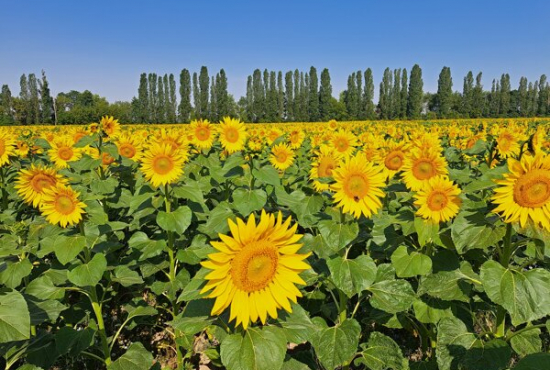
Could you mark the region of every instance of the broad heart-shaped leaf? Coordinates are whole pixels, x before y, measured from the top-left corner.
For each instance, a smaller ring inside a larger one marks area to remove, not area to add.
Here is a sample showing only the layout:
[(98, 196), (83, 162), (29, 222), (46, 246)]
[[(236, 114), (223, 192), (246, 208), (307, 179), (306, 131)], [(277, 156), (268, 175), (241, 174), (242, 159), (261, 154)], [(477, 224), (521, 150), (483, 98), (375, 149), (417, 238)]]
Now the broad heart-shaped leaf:
[(107, 262), (104, 255), (101, 253), (97, 253), (92, 259), (89, 263), (78, 266), (72, 270), (67, 274), (69, 281), (79, 287), (94, 286), (101, 280), (102, 276), (105, 271), (107, 266)]
[(539, 328), (534, 328), (513, 336), (510, 340), (510, 343), (514, 351), (522, 357), (532, 354), (536, 353), (541, 352), (542, 348), (541, 331)]
[(484, 212), (461, 211), (453, 222), (451, 228), (451, 236), (457, 251), (461, 254), (471, 249), (485, 249), (494, 245), (504, 237), (506, 230), (502, 222), (492, 222), (488, 220)]
[(506, 369), (511, 357), (512, 351), (508, 344), (503, 339), (495, 339), (485, 343), (481, 341), (476, 342), (474, 346), (466, 352), (463, 365), (465, 369), (496, 370)]
[(423, 247), (428, 243), (432, 242), (439, 245), (441, 242), (439, 235), (439, 224), (428, 221), (418, 217), (415, 217), (414, 222), (415, 229), (417, 233), (419, 245)]
[(114, 272), (115, 276), (112, 280), (114, 282), (120, 283), (122, 286), (127, 287), (134, 285), (141, 284), (144, 282), (140, 275), (135, 271), (132, 270), (126, 266), (122, 265), (115, 268)]
[(401, 246), (395, 250), (391, 257), (392, 264), (398, 277), (403, 278), (413, 277), (419, 275), (426, 275), (430, 273), (432, 269), (432, 261), (429, 256), (416, 252), (409, 253), (406, 246)]
[(277, 370), (281, 368), (283, 364), (286, 352), (286, 338), (282, 329), (274, 326), (267, 326), (262, 328), (256, 327), (249, 328), (242, 333), (233, 334), (226, 337), (221, 344), (220, 351), (222, 363), (229, 370)]
[(67, 309), (68, 307), (62, 304), (60, 301), (53, 299), (41, 301), (30, 295), (25, 295), (25, 297), (30, 315), (31, 319), (31, 325), (39, 325), (45, 322), (55, 322), (59, 316), (61, 312)]
[(228, 218), (232, 218), (234, 215), (234, 210), (228, 202), (221, 202), (213, 209), (209, 213), (208, 217), (207, 222), (199, 226), (198, 230), (207, 235), (211, 238), (218, 238), (218, 233), (225, 233), (230, 229), (227, 222)]
[(20, 293), (16, 291), (9, 292), (0, 292), (0, 343), (7, 343), (31, 338), (30, 337), (30, 316), (26, 301)]
[(259, 170), (255, 169), (252, 170), (252, 175), (257, 179), (267, 184), (271, 185), (276, 186), (280, 184), (280, 179), (278, 171), (270, 165), (266, 165), (261, 167)]
[(60, 263), (64, 265), (73, 261), (78, 255), (86, 246), (86, 237), (81, 235), (67, 236), (63, 235), (59, 235), (55, 237), (55, 248), (54, 252)]
[(367, 344), (361, 344), (362, 349), (361, 356), (355, 362), (356, 365), (363, 364), (372, 370), (384, 370), (388, 369), (399, 370), (408, 370), (408, 360), (404, 357), (402, 352), (397, 343), (389, 337), (379, 332), (372, 332), (369, 337)]
[(355, 222), (348, 224), (337, 223), (331, 220), (325, 220), (318, 223), (318, 227), (324, 241), (330, 249), (336, 253), (351, 243), (357, 236), (359, 232), (359, 225)]
[(398, 313), (407, 310), (413, 302), (415, 298), (415, 293), (408, 281), (404, 280), (387, 280), (376, 283), (367, 289), (373, 294), (370, 300), (370, 303), (373, 307), (389, 313)]
[(191, 223), (192, 216), (192, 212), (190, 208), (186, 206), (180, 206), (176, 210), (169, 213), (162, 211), (158, 212), (156, 220), (158, 225), (163, 229), (167, 231), (175, 232), (178, 234), (183, 234), (187, 229)]
[(33, 266), (32, 265), (28, 258), (15, 262), (5, 262), (4, 264), (0, 264), (0, 284), (3, 284), (9, 288), (15, 289), (17, 287), (21, 284), (22, 279), (31, 274)]
[(510, 315), (512, 320), (512, 324), (516, 326), (523, 323), (539, 319), (550, 314), (550, 272), (543, 269), (535, 269), (525, 272), (516, 270), (509, 268), (505, 268), (496, 261), (487, 261), (481, 267), (481, 271), (480, 275), (486, 293), (493, 302), (500, 305), (506, 309)]
[(130, 238), (128, 242), (130, 248), (138, 250), (142, 253), (138, 261), (141, 261), (153, 257), (160, 255), (166, 247), (166, 240), (150, 240), (148, 236), (143, 232), (137, 230)]
[(233, 192), (233, 203), (235, 207), (242, 215), (246, 217), (251, 213), (259, 210), (263, 208), (267, 200), (267, 195), (265, 191), (261, 189), (250, 190), (246, 189), (239, 188)]
[(550, 370), (550, 353), (538, 353), (536, 354), (532, 354), (527, 356), (519, 361), (513, 370)]
[(185, 307), (184, 312), (175, 317), (173, 321), (169, 322), (169, 325), (187, 335), (193, 335), (202, 331), (216, 319), (209, 316), (213, 306), (214, 300), (201, 299), (199, 300), (190, 301)]
[(108, 370), (149, 370), (153, 364), (153, 357), (150, 351), (146, 350), (141, 343), (137, 342), (131, 344), (127, 351), (119, 358), (110, 365), (108, 366)]
[(292, 304), (292, 314), (284, 311), (281, 314), (278, 321), (285, 333), (288, 343), (302, 343), (307, 341), (311, 341), (311, 339), (316, 332), (316, 326), (311, 320), (308, 313), (298, 304)]
[(327, 261), (327, 264), (331, 273), (331, 278), (335, 285), (349, 297), (360, 293), (368, 288), (375, 281), (377, 269), (376, 265), (372, 259), (364, 254), (354, 259), (350, 259), (339, 257), (334, 258)]
[(444, 301), (432, 298), (431, 296), (425, 295), (420, 298), (416, 298), (413, 305), (415, 316), (420, 322), (424, 323), (428, 323), (437, 324), (442, 318), (447, 317), (454, 317), (451, 307), (451, 302)]
[(463, 364), (464, 358), (468, 350), (472, 348), (478, 341), (475, 335), (469, 332), (464, 323), (459, 319), (455, 317), (442, 318), (437, 329), (437, 339), (438, 347), (436, 352), (437, 362), (440, 370), (461, 370), (465, 369)]
[(316, 355), (323, 366), (327, 369), (334, 369), (350, 362), (356, 354), (360, 338), (361, 328), (358, 322), (353, 319), (348, 319), (335, 326), (318, 330), (317, 334), (312, 339), (312, 344), (315, 350)]
[(421, 280), (418, 291), (418, 295), (427, 294), (433, 297), (448, 301), (456, 300), (465, 302), (469, 302), (470, 298), (470, 292), (472, 288), (471, 283), (481, 284), (473, 275), (472, 277), (471, 267), (467, 262), (463, 262), (460, 268), (450, 271), (443, 271), (423, 277)]
[(81, 330), (76, 330), (68, 326), (64, 326), (56, 333), (55, 337), (56, 349), (59, 355), (69, 354), (73, 357), (78, 356), (83, 351), (93, 345), (95, 333), (94, 329), (88, 328)]

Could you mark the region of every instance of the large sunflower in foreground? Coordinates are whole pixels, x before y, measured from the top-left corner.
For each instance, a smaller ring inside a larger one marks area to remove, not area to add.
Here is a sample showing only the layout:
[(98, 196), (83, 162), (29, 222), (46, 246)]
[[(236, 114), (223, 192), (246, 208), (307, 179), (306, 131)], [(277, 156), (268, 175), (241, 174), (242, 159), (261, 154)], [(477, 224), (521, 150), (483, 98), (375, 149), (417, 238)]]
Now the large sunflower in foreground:
[(461, 200), (458, 196), (462, 191), (447, 178), (443, 176), (437, 176), (430, 179), (427, 186), (422, 190), (415, 194), (415, 200), (414, 204), (419, 208), (416, 214), (426, 219), (436, 223), (445, 222), (456, 216), (459, 210), (461, 204)]
[(269, 159), (270, 163), (278, 170), (283, 171), (290, 167), (294, 161), (294, 153), (287, 144), (283, 143), (276, 145), (272, 148), (271, 153)]
[(444, 157), (441, 156), (437, 150), (431, 149), (417, 149), (412, 150), (402, 167), (403, 174), (402, 177), (407, 187), (413, 191), (418, 191), (428, 185), (429, 179), (439, 175), (448, 175), (447, 163)]
[(233, 119), (229, 117), (225, 117), (220, 123), (218, 131), (219, 133), (219, 139), (221, 143), (223, 148), (230, 154), (244, 149), (247, 134), (245, 125), (237, 119)]
[(55, 169), (41, 166), (35, 166), (33, 163), (29, 169), (21, 169), (15, 187), (18, 193), (26, 203), (31, 204), (35, 207), (38, 207), (41, 203), (45, 190), (55, 186), (59, 183), (66, 184), (66, 179), (59, 175)]
[(336, 183), (331, 187), (335, 193), (334, 200), (342, 209), (344, 213), (351, 213), (355, 218), (359, 218), (362, 214), (368, 217), (377, 212), (382, 206), (381, 199), (385, 195), (382, 189), (385, 185), (385, 178), (380, 167), (368, 162), (363, 154), (358, 154), (353, 157), (346, 159), (340, 166), (332, 172)]
[(181, 149), (174, 150), (171, 145), (161, 144), (153, 144), (150, 148), (143, 153), (141, 168), (141, 170), (147, 180), (155, 187), (176, 182), (183, 173), (183, 166), (187, 158), (187, 153), (185, 150)]
[(277, 215), (267, 214), (263, 210), (257, 225), (254, 215), (250, 215), (246, 223), (238, 218), (236, 223), (228, 219), (231, 236), (219, 234), (221, 241), (210, 242), (219, 252), (208, 255), (208, 260), (201, 263), (203, 267), (213, 271), (206, 275), (207, 282), (200, 294), (210, 291), (207, 297), (216, 299), (211, 314), (218, 315), (230, 306), (230, 320), (236, 319), (236, 325), (242, 324), (244, 329), (259, 319), (264, 325), (268, 315), (275, 319), (278, 317), (278, 309), (282, 308), (289, 312), (292, 312), (290, 301), (297, 303), (297, 297), (303, 296), (294, 284), (306, 285), (298, 274), (311, 268), (304, 260), (309, 254), (296, 254), (303, 245), (298, 243), (302, 235), (296, 234), (297, 224), (290, 227), (291, 217), (284, 221), (281, 212)]
[(53, 225), (58, 224), (64, 228), (68, 225), (74, 225), (82, 220), (82, 215), (86, 212), (82, 209), (86, 207), (86, 205), (78, 200), (79, 193), (75, 191), (70, 187), (58, 182), (55, 187), (45, 189), (42, 198), (42, 203), (40, 207), (43, 216)]
[(0, 130), (0, 167), (9, 162), (9, 156), (15, 155), (15, 146), (14, 148), (15, 140), (11, 139), (9, 134)]
[(510, 158), (508, 162), (509, 173), (505, 175), (503, 180), (496, 181), (500, 186), (495, 189), (495, 194), (492, 199), (497, 206), (494, 211), (504, 216), (504, 221), (508, 223), (519, 222), (522, 228), (531, 220), (534, 224), (540, 225), (550, 232), (550, 155), (546, 155), (542, 153), (538, 153), (535, 157), (524, 155), (520, 161)]

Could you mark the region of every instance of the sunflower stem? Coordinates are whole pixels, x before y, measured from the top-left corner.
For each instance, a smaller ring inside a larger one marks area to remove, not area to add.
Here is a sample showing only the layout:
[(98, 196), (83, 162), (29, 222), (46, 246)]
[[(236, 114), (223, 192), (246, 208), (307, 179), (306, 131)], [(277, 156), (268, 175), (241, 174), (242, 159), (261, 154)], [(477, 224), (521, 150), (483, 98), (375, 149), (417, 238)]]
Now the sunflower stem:
[(513, 253), (514, 249), (511, 242), (512, 236), (512, 224), (508, 223), (506, 227), (506, 233), (504, 239), (503, 247), (502, 252), (500, 258), (500, 262), (503, 267), (507, 268), (509, 264), (510, 259)]
[(340, 290), (338, 290), (339, 296), (339, 311), (340, 309), (339, 316), (339, 322), (342, 323), (346, 320), (347, 316), (347, 309), (348, 297)]
[(95, 314), (98, 326), (101, 342), (103, 354), (103, 359), (104, 363), (108, 366), (111, 364), (110, 351), (107, 338), (104, 321), (102, 315), (102, 304), (98, 301), (97, 293), (95, 287), (92, 287), (89, 292), (91, 294), (89, 295), (94, 313)]
[(5, 176), (3, 167), (0, 167), (1, 188), (2, 194), (2, 209), (5, 210), (8, 208), (8, 194), (5, 188), (6, 188)]

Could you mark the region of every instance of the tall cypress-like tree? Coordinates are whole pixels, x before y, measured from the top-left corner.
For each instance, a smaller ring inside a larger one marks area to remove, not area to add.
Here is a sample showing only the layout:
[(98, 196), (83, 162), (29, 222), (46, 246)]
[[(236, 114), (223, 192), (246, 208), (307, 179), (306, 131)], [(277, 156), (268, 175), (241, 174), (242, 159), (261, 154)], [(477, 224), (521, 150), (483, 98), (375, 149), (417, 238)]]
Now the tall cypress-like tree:
[(451, 72), (449, 67), (444, 67), (440, 73), (438, 83), (438, 89), (436, 97), (436, 102), (438, 114), (438, 117), (445, 118), (449, 116), (451, 109), (452, 85), (452, 81)]
[(166, 123), (165, 99), (165, 92), (163, 80), (162, 76), (158, 76), (158, 103), (157, 118), (157, 122), (155, 123)]
[(283, 121), (284, 117), (284, 106), (285, 108), (284, 95), (283, 76), (282, 71), (278, 71), (277, 76), (277, 92), (278, 114), (278, 122), (279, 122)]
[(364, 94), (363, 92), (364, 97), (363, 99), (365, 103), (366, 118), (371, 120), (376, 118), (375, 105), (373, 101), (374, 99), (374, 83), (373, 76), (371, 68), (368, 68), (364, 74), (365, 81)]
[(415, 64), (412, 69), (409, 82), (409, 89), (407, 109), (407, 116), (412, 119), (419, 119), (421, 115), (422, 110), (423, 88), (422, 71), (419, 65)]
[(539, 116), (546, 116), (549, 112), (548, 110), (550, 102), (549, 103), (550, 97), (550, 89), (547, 82), (547, 76), (544, 74), (540, 77), (538, 85), (539, 89), (538, 113)]
[(364, 120), (366, 115), (366, 111), (365, 106), (364, 97), (362, 93), (363, 91), (363, 75), (361, 70), (360, 70), (355, 73), (355, 81), (356, 79), (355, 86), (356, 90), (357, 112), (357, 119), (362, 120)]
[(218, 111), (218, 118), (221, 119), (225, 117), (230, 115), (230, 109), (228, 89), (228, 83), (226, 74), (224, 70), (225, 69), (221, 69), (219, 73), (219, 77), (217, 79), (216, 84), (217, 98), (216, 96)]
[(13, 105), (13, 101), (11, 92), (8, 85), (4, 84), (2, 87), (0, 98), (1, 104), (2, 113), (4, 116), (6, 121), (10, 123), (14, 123)]
[(309, 75), (309, 82), (308, 105), (308, 109), (309, 121), (316, 122), (320, 121), (319, 104), (319, 91), (317, 69), (311, 65)]
[(517, 106), (515, 107), (518, 114), (518, 115), (526, 117), (528, 113), (528, 81), (526, 77), (521, 77), (520, 80), (518, 90), (518, 97)]
[(174, 123), (176, 122), (170, 120), (171, 114), (171, 94), (170, 90), (168, 74), (163, 75), (164, 95), (164, 105), (162, 109), (164, 115), (164, 119), (166, 123)]
[(401, 82), (400, 101), (401, 105), (400, 108), (399, 117), (402, 119), (406, 118), (407, 112), (407, 98), (408, 92), (407, 94), (408, 82), (408, 76), (406, 68), (404, 68), (402, 72)]
[(219, 120), (218, 111), (217, 92), (216, 94), (217, 89), (216, 84), (219, 80), (219, 74), (215, 75), (217, 76), (212, 76), (211, 79), (210, 90), (209, 113), (208, 117), (211, 122), (218, 122)]
[(390, 118), (394, 119), (399, 118), (400, 114), (401, 106), (401, 69), (395, 69), (393, 73), (393, 86), (391, 94), (391, 109)]
[(504, 116), (508, 116), (510, 109), (511, 96), (510, 95), (511, 91), (511, 87), (510, 78), (509, 74), (502, 74), (500, 84), (499, 109), (500, 115)]
[(149, 123), (154, 123), (158, 122), (158, 107), (157, 84), (157, 76), (155, 73), (151, 73), (148, 75), (149, 85), (149, 107), (151, 112), (150, 117)]
[(138, 91), (136, 119), (138, 123), (148, 123), (149, 121), (150, 110), (149, 103), (149, 95), (147, 75), (145, 72), (140, 75), (140, 81)]
[(473, 89), (472, 96), (472, 103), (470, 116), (473, 118), (477, 118), (482, 117), (484, 110), (485, 105), (485, 101), (483, 92), (482, 79), (482, 72), (479, 72), (476, 77), (476, 84)]
[(538, 113), (539, 99), (539, 82), (540, 81), (536, 80), (533, 85), (533, 88), (531, 94), (531, 115), (535, 117)]
[(276, 75), (276, 71), (272, 71), (268, 72), (269, 78), (266, 87), (266, 122), (277, 122), (278, 107), (277, 96)]
[(186, 123), (190, 121), (192, 109), (191, 102), (191, 77), (190, 73), (187, 69), (183, 69), (180, 73), (180, 85), (179, 89), (180, 95), (180, 103), (178, 108), (179, 118), (179, 122), (184, 122)]
[(288, 71), (285, 75), (285, 112), (284, 116), (286, 121), (290, 121), (294, 120), (294, 96), (293, 75), (293, 71)]
[(358, 95), (356, 83), (356, 73), (354, 72), (348, 77), (347, 86), (347, 90), (345, 96), (345, 102), (347, 111), (351, 119), (353, 120), (357, 119), (358, 115)]
[(198, 119), (202, 117), (201, 106), (201, 99), (199, 85), (198, 80), (198, 76), (196, 72), (194, 72), (193, 75), (193, 93), (194, 109), (193, 118)]
[(168, 119), (169, 123), (177, 123), (177, 106), (176, 87), (176, 83), (174, 75), (171, 73), (169, 76), (169, 91), (170, 95), (169, 99), (170, 101)]
[(40, 104), (38, 82), (35, 73), (30, 73), (28, 79), (29, 86), (30, 108), (30, 123), (40, 123)]
[(392, 73), (390, 68), (385, 68), (382, 81), (380, 84), (379, 103), (380, 117), (384, 119), (390, 119), (392, 112)]
[(42, 75), (40, 83), (40, 106), (41, 118), (40, 122), (44, 124), (51, 124), (53, 120), (52, 121), (53, 111), (53, 101), (46, 76), (44, 70), (41, 71)]
[(462, 98), (461, 109), (461, 113), (466, 117), (470, 117), (472, 113), (473, 104), (474, 84), (474, 79), (472, 71), (469, 71), (464, 78)]
[(200, 110), (201, 114), (199, 118), (207, 118), (209, 110), (209, 86), (210, 80), (207, 67), (202, 65), (199, 76), (200, 100)]
[(489, 96), (489, 108), (488, 117), (493, 117), (498, 116), (499, 112), (500, 104), (500, 83), (495, 79), (493, 79), (492, 84), (491, 92)]
[(301, 117), (300, 106), (300, 74), (298, 70), (299, 69), (295, 69), (294, 74), (294, 92), (293, 109), (294, 115), (293, 120), (296, 121), (300, 121)]
[(30, 97), (28, 85), (28, 81), (27, 77), (24, 73), (20, 79), (20, 94), (19, 96), (21, 100), (23, 109), (22, 108), (20, 120), (23, 125), (31, 123), (29, 119), (30, 113)]
[(323, 121), (327, 121), (331, 119), (330, 114), (330, 110), (332, 95), (332, 89), (330, 75), (329, 70), (325, 67), (321, 73), (320, 81), (319, 98), (319, 107), (320, 119)]
[(246, 106), (245, 110), (246, 120), (250, 122), (254, 122), (253, 116), (254, 89), (253, 91), (253, 80), (251, 75), (249, 75), (247, 79), (246, 101)]
[(253, 73), (252, 84), (253, 82), (253, 108), (252, 110), (253, 114), (252, 118), (253, 122), (260, 122), (264, 119), (265, 115), (265, 92), (264, 85), (262, 79), (262, 72), (257, 68)]

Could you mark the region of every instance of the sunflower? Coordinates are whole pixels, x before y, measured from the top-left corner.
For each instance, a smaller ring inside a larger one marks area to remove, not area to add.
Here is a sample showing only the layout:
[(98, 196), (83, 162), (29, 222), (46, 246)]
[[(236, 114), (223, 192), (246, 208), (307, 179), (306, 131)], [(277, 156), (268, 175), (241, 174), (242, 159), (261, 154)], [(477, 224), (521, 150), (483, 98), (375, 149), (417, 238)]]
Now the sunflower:
[(219, 139), (221, 143), (223, 148), (230, 154), (244, 149), (244, 146), (246, 139), (247, 134), (245, 125), (237, 119), (233, 119), (229, 117), (225, 117), (220, 123), (218, 131), (219, 133)]
[(215, 137), (212, 126), (208, 120), (195, 120), (191, 122), (192, 142), (197, 148), (202, 149), (210, 149), (214, 142)]
[(119, 155), (126, 158), (131, 159), (137, 162), (141, 159), (142, 151), (141, 139), (137, 136), (128, 133), (124, 133), (117, 138), (116, 145), (117, 146)]
[(144, 152), (141, 166), (141, 170), (148, 181), (155, 187), (176, 182), (183, 173), (183, 166), (187, 158), (187, 152), (181, 149), (175, 150), (169, 145), (163, 144), (153, 144), (148, 150)]
[(269, 145), (273, 145), (273, 144), (275, 141), (276, 140), (283, 135), (283, 131), (278, 128), (271, 128), (267, 134), (266, 138)]
[(289, 143), (291, 149), (296, 149), (300, 148), (304, 140), (306, 135), (302, 130), (298, 129), (295, 129), (290, 132), (288, 139)]
[(445, 222), (456, 216), (459, 210), (461, 204), (461, 200), (458, 196), (461, 192), (457, 186), (445, 176), (437, 176), (429, 179), (426, 187), (415, 194), (415, 200), (414, 204), (419, 208), (415, 214), (432, 221), (436, 223)]
[(396, 173), (400, 171), (404, 163), (405, 157), (405, 145), (400, 143), (396, 143), (392, 141), (387, 141), (384, 148), (380, 149), (379, 157), (380, 161), (384, 163), (383, 170), (386, 179), (391, 179)]
[(311, 268), (304, 260), (311, 254), (296, 254), (303, 245), (298, 243), (302, 235), (296, 234), (297, 224), (289, 228), (292, 219), (288, 217), (284, 223), (281, 212), (276, 215), (264, 213), (263, 209), (258, 225), (252, 213), (246, 222), (238, 218), (236, 223), (228, 219), (231, 236), (219, 234), (221, 241), (210, 242), (219, 252), (208, 255), (208, 260), (201, 262), (202, 266), (212, 271), (205, 276), (207, 282), (200, 294), (210, 291), (207, 297), (216, 299), (211, 314), (218, 315), (230, 306), (230, 320), (236, 319), (236, 325), (242, 324), (244, 329), (259, 319), (264, 325), (268, 315), (275, 319), (279, 316), (277, 310), (281, 308), (292, 313), (290, 301), (297, 303), (297, 297), (303, 296), (294, 284), (306, 285), (298, 274)]
[(41, 203), (45, 190), (55, 186), (59, 183), (66, 184), (66, 179), (57, 173), (55, 169), (41, 166), (35, 166), (33, 163), (29, 169), (21, 169), (15, 186), (19, 195), (22, 197), (25, 202), (33, 205), (33, 207), (38, 207)]
[(322, 145), (319, 150), (317, 154), (317, 158), (312, 162), (312, 167), (310, 171), (310, 179), (313, 180), (313, 186), (317, 192), (322, 192), (330, 189), (330, 185), (329, 184), (318, 181), (319, 178), (332, 178), (332, 171), (338, 167), (341, 157), (339, 153), (332, 148), (326, 145)]
[(336, 169), (332, 172), (336, 183), (332, 187), (334, 191), (334, 201), (338, 206), (343, 208), (343, 212), (353, 214), (355, 218), (359, 218), (362, 214), (368, 217), (377, 212), (382, 205), (381, 200), (385, 195), (382, 189), (385, 184), (385, 179), (381, 168), (367, 161), (364, 155), (358, 154), (352, 157), (349, 157)]
[(68, 168), (68, 162), (79, 160), (81, 156), (81, 149), (73, 147), (74, 143), (71, 137), (63, 136), (58, 139), (54, 140), (51, 144), (51, 149), (48, 150), (48, 155), (57, 168)]
[(423, 188), (427, 185), (429, 179), (438, 175), (447, 175), (448, 172), (446, 160), (436, 150), (430, 149), (421, 150), (421, 149), (416, 148), (411, 151), (409, 156), (406, 158), (402, 168), (403, 172), (403, 179), (407, 187), (413, 191), (417, 191)]
[(121, 130), (120, 127), (118, 120), (115, 120), (113, 116), (105, 116), (101, 118), (100, 124), (101, 130), (110, 137), (115, 137), (119, 135)]
[(347, 156), (352, 155), (354, 151), (357, 144), (357, 140), (356, 136), (352, 133), (341, 129), (334, 134), (333, 134), (330, 145), (343, 156)]
[(277, 145), (272, 148), (271, 153), (269, 160), (272, 165), (277, 169), (281, 171), (285, 170), (293, 164), (295, 154), (286, 143), (282, 143)]
[(546, 155), (542, 153), (537, 153), (534, 157), (525, 155), (519, 161), (511, 158), (508, 159), (508, 167), (510, 172), (506, 174), (503, 180), (496, 181), (500, 186), (495, 189), (495, 194), (492, 199), (497, 206), (493, 212), (501, 214), (507, 223), (520, 222), (521, 227), (524, 227), (530, 220), (537, 225), (540, 225), (550, 232), (550, 155)]
[(82, 220), (82, 214), (86, 213), (83, 209), (87, 205), (79, 201), (78, 196), (81, 195), (70, 187), (59, 182), (54, 186), (43, 190), (42, 201), (40, 208), (43, 216), (53, 225), (58, 224), (64, 228), (68, 225), (76, 224)]
[(0, 167), (8, 163), (9, 161), (9, 156), (15, 156), (15, 146), (14, 148), (15, 143), (8, 133), (0, 130)]

